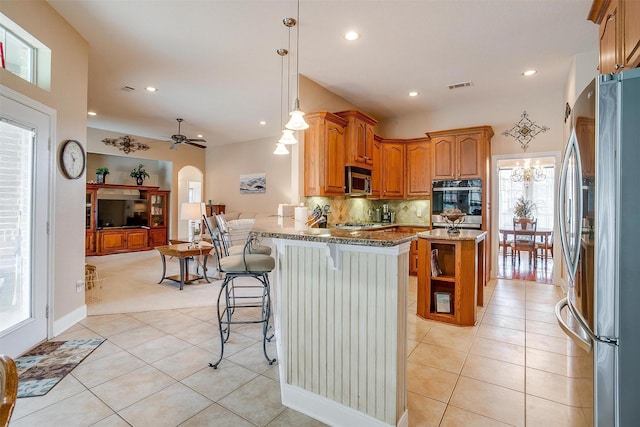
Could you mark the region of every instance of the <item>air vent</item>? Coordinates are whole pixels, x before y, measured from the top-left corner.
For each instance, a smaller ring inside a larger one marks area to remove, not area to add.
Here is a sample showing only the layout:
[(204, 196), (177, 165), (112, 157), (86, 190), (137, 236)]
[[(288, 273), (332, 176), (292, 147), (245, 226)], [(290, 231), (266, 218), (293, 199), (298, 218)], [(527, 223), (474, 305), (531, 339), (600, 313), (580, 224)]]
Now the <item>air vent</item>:
[(472, 86), (472, 82), (468, 81), (470, 82), (465, 82), (454, 84), (452, 84), (448, 85), (448, 88), (451, 89), (455, 89)]
[(121, 90), (126, 92), (130, 92), (135, 90), (135, 88), (128, 86), (123, 86), (121, 89)]

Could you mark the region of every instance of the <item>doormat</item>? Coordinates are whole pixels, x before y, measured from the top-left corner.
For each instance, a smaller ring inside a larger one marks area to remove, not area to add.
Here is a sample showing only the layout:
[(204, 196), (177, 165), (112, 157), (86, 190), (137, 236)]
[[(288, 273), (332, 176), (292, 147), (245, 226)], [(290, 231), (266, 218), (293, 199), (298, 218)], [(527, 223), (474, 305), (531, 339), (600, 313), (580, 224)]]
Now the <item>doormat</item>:
[(19, 376), (18, 393), (17, 398), (41, 396), (49, 391), (102, 343), (105, 338), (92, 338), (90, 339), (80, 339), (64, 341), (51, 341), (42, 343), (15, 360)]

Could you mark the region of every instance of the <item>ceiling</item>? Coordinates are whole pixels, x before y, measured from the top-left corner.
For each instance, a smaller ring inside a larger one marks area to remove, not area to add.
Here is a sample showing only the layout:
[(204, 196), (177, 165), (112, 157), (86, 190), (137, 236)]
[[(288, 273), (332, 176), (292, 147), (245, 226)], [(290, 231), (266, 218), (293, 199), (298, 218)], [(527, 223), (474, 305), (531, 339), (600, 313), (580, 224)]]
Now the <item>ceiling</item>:
[[(380, 120), (467, 104), (493, 97), (534, 94), (544, 88), (563, 90), (573, 55), (597, 49), (597, 26), (586, 19), (592, 0), (412, 0), (299, 0), (299, 24), (291, 32), (290, 58), (293, 73), (296, 65), (296, 33), (299, 29), (299, 72)], [(281, 19), (297, 16), (297, 1), (256, 0), (48, 0), (50, 4), (86, 39), (90, 47), (88, 108), (98, 114), (89, 117), (87, 126), (166, 141), (177, 132), (177, 117), (183, 118), (182, 133), (191, 139), (202, 133), (208, 146), (251, 140), (279, 135), (282, 127), (280, 102), (282, 61), (275, 50), (288, 47), (290, 34)], [(349, 30), (359, 31), (361, 39), (348, 43), (342, 35)], [(451, 91), (447, 85), (470, 81), (472, 86)], [(520, 74), (531, 67), (539, 72), (528, 79)], [(146, 92), (146, 85), (159, 88), (157, 93)], [(412, 89), (420, 93), (412, 99), (407, 95)], [(123, 86), (133, 87), (134, 91), (122, 91)]]

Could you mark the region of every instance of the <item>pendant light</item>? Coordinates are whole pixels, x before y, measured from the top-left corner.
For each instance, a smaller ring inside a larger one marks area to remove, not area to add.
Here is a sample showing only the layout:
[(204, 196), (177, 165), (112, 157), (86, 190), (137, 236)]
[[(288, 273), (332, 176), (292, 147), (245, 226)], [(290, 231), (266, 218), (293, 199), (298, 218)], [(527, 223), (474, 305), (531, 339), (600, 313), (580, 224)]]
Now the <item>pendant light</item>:
[[(303, 117), (305, 113), (300, 110), (299, 91), (299, 57), (300, 53), (299, 44), (299, 26), (296, 31), (296, 97), (294, 103), (294, 109), (289, 113), (291, 117), (289, 121), (285, 126), (287, 129), (294, 130), (304, 130), (310, 127), (305, 121)], [(297, 2), (297, 20), (292, 18), (285, 18), (283, 22), (285, 26), (289, 27), (289, 29), (299, 23), (299, 0)]]
[[(281, 57), (281, 69), (280, 82), (281, 90), (280, 107), (280, 123), (284, 122), (283, 121), (283, 106), (283, 85), (284, 63), (284, 58), (288, 53), (288, 49), (281, 48), (276, 51)], [(278, 155), (285, 155), (289, 154), (289, 152), (285, 145), (288, 142), (284, 142), (287, 132), (292, 132), (287, 130), (283, 130), (283, 135), (280, 139), (276, 145), (276, 149), (274, 150), (273, 154)], [(298, 143), (297, 142), (291, 133), (294, 143)], [(290, 145), (293, 142), (289, 142)]]

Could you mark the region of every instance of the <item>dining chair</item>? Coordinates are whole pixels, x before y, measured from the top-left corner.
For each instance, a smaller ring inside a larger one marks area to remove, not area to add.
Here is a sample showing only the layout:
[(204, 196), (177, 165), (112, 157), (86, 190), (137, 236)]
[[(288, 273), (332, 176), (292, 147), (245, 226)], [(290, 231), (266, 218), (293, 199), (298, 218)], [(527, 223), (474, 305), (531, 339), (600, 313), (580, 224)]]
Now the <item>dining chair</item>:
[(535, 269), (536, 264), (536, 255), (537, 249), (536, 238), (537, 220), (529, 218), (513, 218), (513, 229), (514, 239), (512, 244), (513, 262), (515, 262), (516, 255), (519, 263), (520, 261), (520, 252), (528, 252), (529, 258), (529, 263), (533, 263)]
[(15, 363), (12, 358), (7, 355), (1, 354), (0, 359), (0, 427), (4, 427), (8, 426), (17, 399), (18, 383), (18, 373)]
[(541, 241), (537, 243), (536, 248), (536, 254), (542, 259), (546, 260), (549, 258), (553, 258), (553, 233), (551, 233), (548, 238)]

